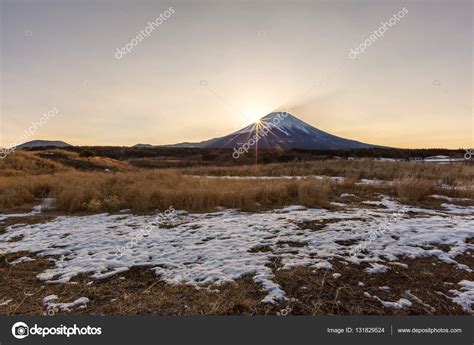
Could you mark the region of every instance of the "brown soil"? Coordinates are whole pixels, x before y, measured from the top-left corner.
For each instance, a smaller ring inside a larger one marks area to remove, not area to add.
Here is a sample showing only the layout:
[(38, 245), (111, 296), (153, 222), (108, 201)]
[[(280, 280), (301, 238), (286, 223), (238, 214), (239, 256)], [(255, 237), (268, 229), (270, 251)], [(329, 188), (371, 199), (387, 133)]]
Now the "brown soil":
[(13, 217), (7, 218), (0, 222), (0, 234), (4, 233), (7, 227), (14, 225), (25, 224), (38, 224), (48, 222), (52, 220), (57, 217), (57, 214), (51, 213), (52, 214), (44, 213), (39, 213), (36, 215), (21, 217)]

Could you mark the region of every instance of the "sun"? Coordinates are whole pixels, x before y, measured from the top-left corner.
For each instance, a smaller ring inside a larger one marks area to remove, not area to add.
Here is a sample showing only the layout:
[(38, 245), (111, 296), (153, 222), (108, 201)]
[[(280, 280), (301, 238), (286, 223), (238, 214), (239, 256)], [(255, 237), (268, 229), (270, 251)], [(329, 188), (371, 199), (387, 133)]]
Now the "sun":
[(262, 115), (261, 114), (256, 112), (254, 112), (250, 113), (244, 114), (246, 122), (251, 123), (259, 124), (260, 123), (260, 119)]
[(260, 124), (260, 120), (265, 114), (264, 110), (257, 108), (259, 107), (255, 107), (243, 112), (243, 120), (247, 125), (250, 124)]
[(266, 115), (273, 111), (276, 108), (270, 104), (266, 104), (266, 102), (250, 101), (248, 102), (242, 102), (243, 104), (241, 108), (239, 113), (240, 115), (238, 121), (241, 126), (258, 125), (262, 124), (261, 119)]

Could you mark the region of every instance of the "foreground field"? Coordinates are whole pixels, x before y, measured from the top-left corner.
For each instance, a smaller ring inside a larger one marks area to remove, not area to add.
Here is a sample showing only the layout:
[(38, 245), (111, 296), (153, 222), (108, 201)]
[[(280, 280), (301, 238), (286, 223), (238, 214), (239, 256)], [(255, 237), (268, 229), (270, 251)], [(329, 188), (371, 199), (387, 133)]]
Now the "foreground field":
[[(295, 314), (341, 313), (398, 314), (454, 314), (471, 313), (474, 302), (474, 255), (474, 208), (446, 204), (438, 211), (405, 206), (403, 215), (396, 216), (403, 205), (382, 196), (379, 201), (367, 203), (367, 209), (348, 204), (339, 204), (331, 210), (294, 206), (262, 213), (248, 213), (230, 210), (201, 214), (176, 212), (172, 222), (156, 222), (155, 216), (135, 216), (129, 213), (96, 215), (75, 217), (63, 216), (38, 224), (22, 224), (20, 215), (2, 216), (5, 223), (11, 217), (17, 217), (15, 226), (9, 226), (0, 238), (0, 252), (6, 254), (2, 265), (3, 313), (39, 313), (54, 309), (56, 313), (152, 313), (163, 314), (238, 313), (261, 314), (290, 310)], [(389, 224), (387, 231), (379, 231), (382, 223)], [(150, 305), (149, 299), (162, 296)], [(28, 218), (43, 216), (30, 214)]]
[(60, 153), (59, 159), (51, 160), (39, 154), (17, 152), (2, 163), (0, 187), (0, 314), (124, 314), (194, 315), (207, 314), (295, 315), (336, 314), (432, 314), (439, 315), (472, 314), (474, 305), (474, 166), (465, 164), (437, 166), (406, 162), (338, 161), (305, 162), (238, 167), (197, 167), (182, 169), (137, 169), (126, 162), (96, 157), (87, 159), (73, 153)]

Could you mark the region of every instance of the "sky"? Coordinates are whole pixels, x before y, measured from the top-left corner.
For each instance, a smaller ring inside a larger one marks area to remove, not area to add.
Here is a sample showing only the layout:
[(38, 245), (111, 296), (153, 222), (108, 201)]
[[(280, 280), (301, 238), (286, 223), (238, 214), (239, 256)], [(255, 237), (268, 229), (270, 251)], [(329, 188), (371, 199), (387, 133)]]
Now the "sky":
[[(10, 147), (13, 142), (39, 139), (62, 140), (74, 145), (133, 145), (138, 143), (159, 144), (200, 141), (229, 134), (276, 110), (286, 110), (309, 124), (332, 134), (372, 144), (406, 148), (474, 148), (472, 101), (473, 47), (472, 1), (351, 1), (238, 1), (148, 1), (76, 0), (46, 1), (1, 0), (0, 32), (0, 146)], [(42, 123), (25, 134), (40, 118)], [(54, 109), (54, 117), (43, 117)]]

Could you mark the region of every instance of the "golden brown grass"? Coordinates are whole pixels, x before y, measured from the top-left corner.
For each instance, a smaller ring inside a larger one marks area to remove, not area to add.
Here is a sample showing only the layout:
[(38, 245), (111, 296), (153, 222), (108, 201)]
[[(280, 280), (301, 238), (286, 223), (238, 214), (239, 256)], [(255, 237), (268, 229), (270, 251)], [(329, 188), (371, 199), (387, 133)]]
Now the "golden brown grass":
[(397, 195), (402, 201), (409, 203), (414, 204), (423, 200), (428, 196), (434, 192), (436, 185), (433, 181), (411, 177), (406, 177), (395, 182), (395, 187)]
[(56, 172), (67, 171), (71, 169), (53, 161), (42, 158), (31, 152), (19, 150), (10, 154), (4, 159), (0, 159), (0, 176), (9, 176), (32, 175), (51, 174)]
[(317, 180), (309, 178), (298, 183), (298, 197), (299, 203), (305, 206), (310, 207), (327, 207), (329, 199), (331, 192), (332, 183), (329, 179)]
[[(249, 176), (255, 174), (255, 166), (186, 168), (182, 169), (139, 169), (131, 167), (125, 162), (100, 157), (82, 158), (76, 153), (52, 150), (57, 161), (42, 157), (38, 157), (38, 153), (20, 151), (12, 154), (5, 160), (0, 160), (0, 211), (16, 208), (25, 208), (45, 197), (57, 198), (57, 211), (70, 213), (85, 212), (113, 212), (127, 208), (137, 212), (151, 212), (157, 209), (166, 209), (171, 206), (191, 211), (211, 211), (220, 206), (250, 211), (257, 211), (294, 204), (299, 204), (311, 207), (328, 207), (330, 201), (334, 201), (340, 193), (352, 193), (366, 199), (380, 193), (397, 196), (404, 202), (413, 204), (423, 202), (430, 193), (442, 194), (452, 197), (465, 197), (474, 198), (474, 189), (453, 188), (457, 185), (470, 186), (474, 184), (474, 166), (461, 164), (449, 165), (439, 165), (404, 162), (346, 161), (324, 161), (260, 165), (258, 175), (275, 176), (309, 176), (303, 180), (290, 179), (268, 180), (243, 179), (239, 180), (195, 178), (187, 175), (234, 175)], [(360, 178), (377, 179), (395, 181), (394, 186), (355, 185)], [(317, 180), (310, 175), (345, 176), (343, 183), (335, 183), (328, 179)], [(93, 167), (96, 171), (81, 172), (58, 162), (67, 164)], [(451, 185), (449, 189), (440, 187), (442, 183)], [(110, 167), (112, 172), (105, 172), (102, 167)]]
[(106, 157), (92, 156), (84, 156), (80, 153), (56, 149), (54, 150), (47, 150), (53, 155), (45, 156), (51, 160), (59, 162), (63, 165), (83, 170), (103, 170), (107, 169), (115, 171), (123, 171), (136, 170), (125, 161), (122, 161)]
[(34, 152), (19, 150), (10, 154), (4, 159), (0, 159), (0, 176), (18, 176), (37, 175), (52, 174), (62, 172), (73, 171), (77, 169), (84, 170), (98, 171), (108, 169), (112, 171), (131, 171), (135, 169), (126, 162), (120, 161), (105, 157), (91, 157), (87, 158), (79, 156), (79, 153), (56, 149), (57, 150), (50, 150)]
[(182, 175), (175, 170), (156, 170), (122, 173), (107, 173), (97, 172), (93, 173), (71, 172), (37, 176), (0, 178), (0, 208), (6, 209), (34, 202), (37, 198), (52, 197), (57, 199), (56, 206), (57, 210), (71, 213), (84, 211), (88, 212), (115, 211), (128, 208), (136, 212), (145, 212), (172, 207), (195, 211), (212, 211), (217, 206), (253, 211), (271, 207), (279, 207), (291, 204), (300, 204), (308, 206), (323, 206), (327, 205), (331, 190), (331, 181), (311, 178), (303, 180), (228, 180), (195, 178)]

